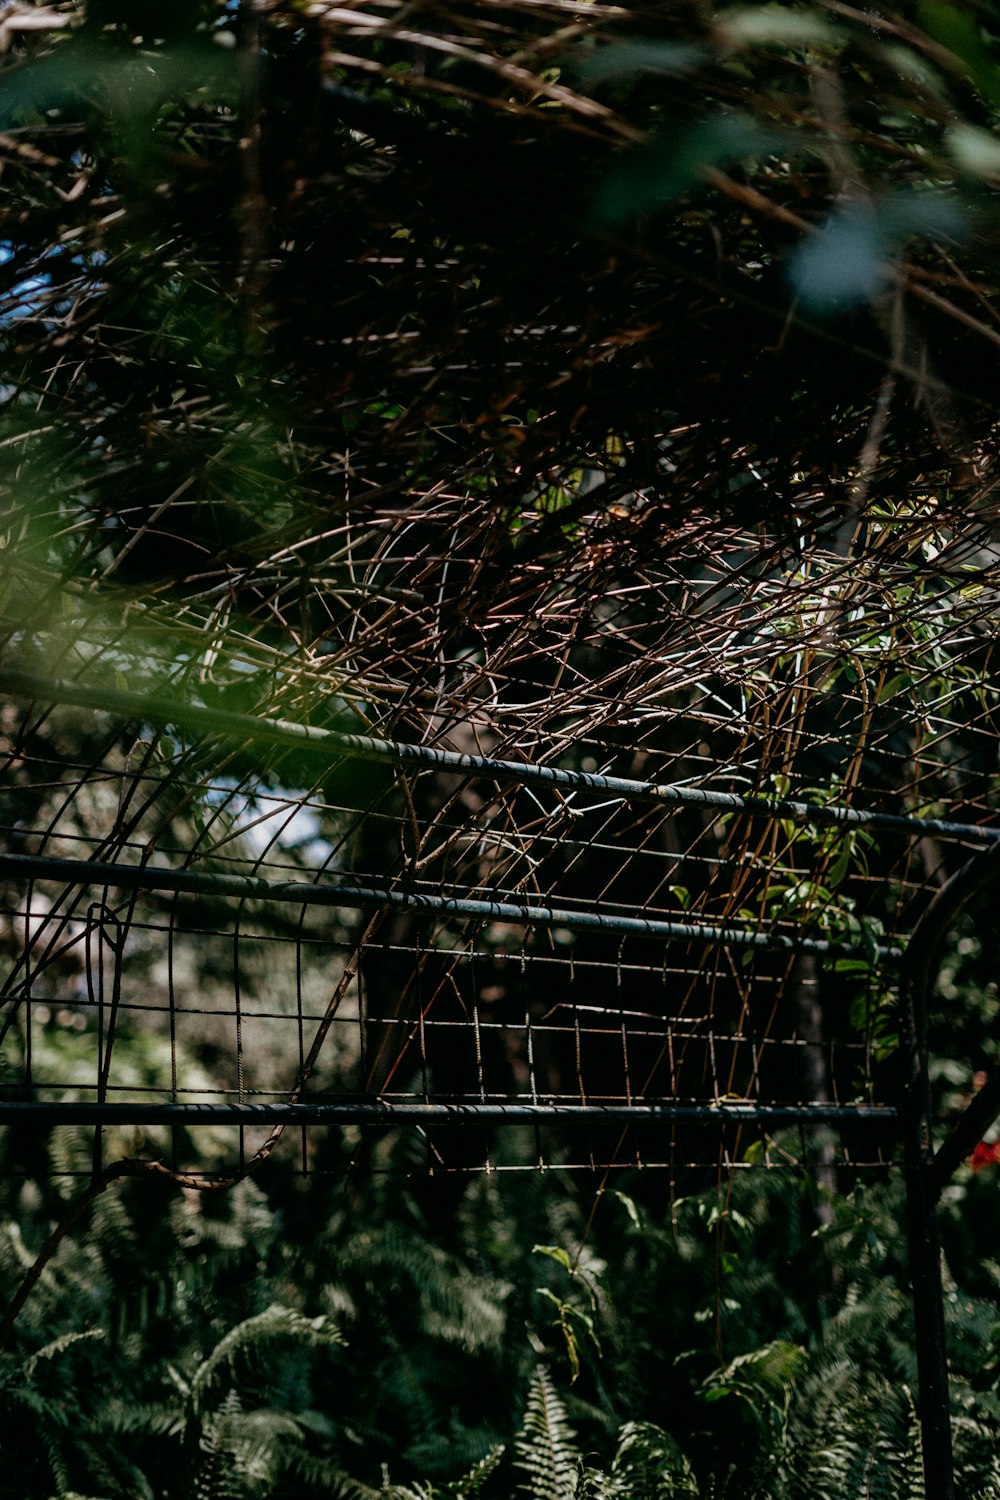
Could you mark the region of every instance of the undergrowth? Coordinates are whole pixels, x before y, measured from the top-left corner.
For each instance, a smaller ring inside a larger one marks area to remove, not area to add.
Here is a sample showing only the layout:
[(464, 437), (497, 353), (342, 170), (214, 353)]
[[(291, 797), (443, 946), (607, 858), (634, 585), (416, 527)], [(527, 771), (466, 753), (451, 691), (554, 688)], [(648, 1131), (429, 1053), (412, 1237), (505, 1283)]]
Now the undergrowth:
[[(387, 1177), (330, 1186), (280, 1177), (201, 1197), (142, 1180), (104, 1193), (50, 1264), (24, 1309), (0, 1370), (0, 1494), (7, 1500), (311, 1500), (315, 1497), (482, 1500), (688, 1500), (913, 1500), (923, 1494), (900, 1186), (891, 1179), (835, 1197), (820, 1217), (814, 1184), (791, 1173), (761, 1171), (669, 1201), (662, 1179), (645, 1173), (609, 1192), (553, 1174), (483, 1174), (463, 1187)], [(959, 1494), (1000, 1498), (1000, 1416), (996, 1268), (983, 1267), (980, 1226), (1000, 1187), (985, 1174), (953, 1189), (944, 1214)], [(5, 1285), (14, 1286), (64, 1204), (53, 1182), (6, 1182), (0, 1256)]]

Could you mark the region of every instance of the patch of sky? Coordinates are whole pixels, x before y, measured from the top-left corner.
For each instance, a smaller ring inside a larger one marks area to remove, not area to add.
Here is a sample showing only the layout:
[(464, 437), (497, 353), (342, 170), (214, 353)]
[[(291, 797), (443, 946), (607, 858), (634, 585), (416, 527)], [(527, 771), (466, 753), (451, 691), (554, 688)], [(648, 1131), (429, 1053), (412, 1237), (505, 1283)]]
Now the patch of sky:
[[(69, 313), (80, 290), (80, 282), (72, 283), (66, 287), (66, 294), (55, 300), (51, 299), (52, 277), (48, 274), (40, 274), (36, 270), (0, 294), (0, 327), (28, 318), (39, 316), (43, 311), (47, 317), (58, 318)], [(72, 257), (72, 266), (88, 277), (107, 260), (107, 253), (97, 248), (75, 253)], [(0, 241), (0, 269), (15, 259), (16, 249), (12, 241)], [(54, 246), (43, 259), (66, 255), (66, 249)], [(91, 295), (100, 290), (100, 284), (91, 279), (88, 289)]]
[(237, 834), (256, 860), (268, 855), (274, 858), (291, 855), (306, 870), (317, 870), (327, 864), (333, 852), (331, 844), (322, 835), (322, 826), (316, 811), (304, 802), (305, 793), (292, 790), (249, 792), (236, 780), (218, 777), (204, 795), (208, 807), (219, 811), (232, 836)]
[[(51, 279), (47, 276), (32, 275), (16, 283), (0, 300), (0, 325), (35, 315), (42, 304), (41, 294), (48, 289)], [(9, 242), (0, 242), (0, 268), (14, 259), (14, 246)]]

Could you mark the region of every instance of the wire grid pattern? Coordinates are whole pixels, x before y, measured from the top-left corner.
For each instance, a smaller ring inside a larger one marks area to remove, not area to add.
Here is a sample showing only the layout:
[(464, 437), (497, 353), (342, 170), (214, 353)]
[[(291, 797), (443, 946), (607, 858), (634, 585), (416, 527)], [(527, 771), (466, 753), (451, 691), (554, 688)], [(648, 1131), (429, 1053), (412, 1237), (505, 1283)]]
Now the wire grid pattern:
[[(215, 1102), (331, 1098), (641, 1108), (644, 1101), (838, 1104), (892, 1097), (893, 955), (944, 877), (991, 833), (997, 805), (995, 402), (967, 373), (997, 338), (979, 225), (966, 244), (902, 243), (873, 319), (800, 323), (779, 267), (839, 217), (847, 185), (864, 179), (873, 204), (905, 204), (929, 182), (955, 183), (940, 126), (955, 110), (926, 37), (906, 36), (934, 65), (900, 70), (897, 22), (837, 6), (827, 36), (846, 72), (693, 4), (626, 8), (563, 0), (258, 7), (252, 28), (219, 6), (219, 36), (238, 47), (235, 94), (188, 48), (156, 127), (159, 152), (106, 175), (108, 120), (127, 163), (136, 122), (86, 15), (56, 41), (87, 85), (48, 111), (43, 20), (39, 106), (5, 127), (0, 327), (6, 338), (0, 661), (41, 688), (5, 683), (3, 801), (4, 1099)], [(447, 751), (675, 789), (672, 797), (315, 752), (257, 734), (196, 732), (182, 704)], [(608, 229), (595, 195), (632, 182), (648, 147), (698, 157), (699, 131), (762, 125), (783, 142), (730, 170), (720, 161), (685, 205), (643, 201)], [(674, 1160), (713, 1149), (662, 1131), (627, 1159)], [(54, 682), (134, 695), (132, 711), (71, 704)], [(206, 1127), (169, 1145), (179, 1160), (219, 1161)], [(13, 48), (11, 95), (32, 101), (35, 60)], [(554, 1131), (532, 1162), (580, 1150)], [(626, 1159), (616, 1135), (595, 1142), (594, 1161)], [(878, 133), (852, 109), (890, 99)], [(142, 710), (150, 694), (177, 702), (176, 719)], [(449, 1165), (488, 1159), (449, 1140)], [(245, 876), (300, 889), (228, 887)]]
[[(14, 694), (3, 713), (3, 834), (4, 1090), (8, 1100), (215, 1105), (383, 1101), (384, 1105), (542, 1106), (519, 1165), (651, 1165), (689, 1161), (831, 1161), (829, 1134), (812, 1125), (786, 1136), (763, 1122), (624, 1124), (598, 1111), (661, 1105), (838, 1106), (892, 1102), (892, 1078), (877, 1061), (894, 1026), (893, 956), (930, 892), (989, 833), (996, 800), (996, 695), (989, 666), (996, 593), (981, 539), (952, 540), (927, 522), (870, 520), (864, 549), (846, 560), (820, 538), (687, 529), (654, 564), (624, 544), (635, 515), (592, 514), (559, 572), (528, 562), (483, 586), (480, 561), (512, 523), (503, 510), (436, 503), (426, 510), (370, 521), (364, 570), (352, 563), (333, 603), (312, 580), (323, 609), (308, 649), (293, 659), (259, 628), (279, 592), (221, 629), (214, 585), (190, 591), (180, 610), (148, 600), (139, 640), (81, 594), (67, 608), (68, 628), (9, 635), (7, 659), (70, 683), (138, 694), (132, 717)], [(403, 742), (577, 773), (575, 784), (517, 784), (487, 771), (372, 764), (327, 746), (320, 757), (236, 734), (206, 734), (141, 714), (142, 693), (339, 729), (375, 730)], [(234, 1128), (149, 1126), (146, 1147), (185, 1160), (253, 1159), (274, 1133), (267, 1119)], [(514, 1167), (492, 1125), (422, 1125), (430, 1170)], [(845, 1126), (834, 1154), (854, 1164), (886, 1160), (893, 1134)], [(700, 792), (774, 800), (772, 815), (670, 799)], [(322, 1170), (314, 1126), (300, 1133), (299, 1166)], [(649, 796), (603, 792), (601, 774), (637, 778)], [(869, 813), (916, 818), (911, 830), (865, 824)], [(269, 574), (250, 568), (242, 589), (263, 599)], [(939, 836), (928, 820), (945, 815), (968, 832)], [(405, 555), (400, 542), (421, 527), (425, 546)], [(828, 821), (838, 807), (862, 813), (855, 825)], [(53, 860), (22, 878), (15, 860)], [(782, 817), (788, 797), (816, 810)], [(594, 1124), (558, 1120), (590, 1108)], [(226, 878), (268, 882), (233, 891)], [(348, 527), (325, 546), (349, 547)]]

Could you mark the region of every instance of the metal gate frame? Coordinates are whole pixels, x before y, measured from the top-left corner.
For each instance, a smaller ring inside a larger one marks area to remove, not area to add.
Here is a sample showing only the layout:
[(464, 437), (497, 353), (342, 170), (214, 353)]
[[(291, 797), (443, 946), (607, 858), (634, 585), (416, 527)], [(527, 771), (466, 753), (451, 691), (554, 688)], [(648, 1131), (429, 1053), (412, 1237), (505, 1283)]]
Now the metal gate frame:
[[(1000, 877), (1000, 828), (861, 811), (841, 806), (744, 796), (463, 754), (216, 710), (0, 669), (0, 689), (17, 697), (83, 707), (186, 728), (211, 736), (306, 751), (320, 760), (346, 756), (388, 764), (486, 776), (498, 783), (553, 786), (609, 793), (628, 801), (701, 806), (757, 817), (865, 827), (920, 837), (930, 835), (981, 847), (934, 896), (912, 930), (905, 949), (881, 946), (878, 957), (899, 966), (905, 1076), (898, 1102), (878, 1105), (765, 1105), (731, 1099), (702, 1104), (413, 1104), (385, 1101), (210, 1104), (0, 1101), (0, 1125), (219, 1124), (520, 1124), (554, 1120), (636, 1123), (754, 1123), (765, 1126), (853, 1125), (882, 1131), (895, 1122), (902, 1134), (925, 1490), (933, 1500), (955, 1500), (941, 1251), (936, 1212), (944, 1186), (1000, 1114), (1000, 1068), (995, 1068), (944, 1142), (935, 1150), (928, 1062), (928, 1003), (936, 978), (935, 962), (950, 926), (961, 912)], [(145, 890), (200, 892), (309, 904), (375, 907), (406, 906), (534, 926), (557, 925), (725, 945), (828, 954), (853, 951), (830, 940), (581, 912), (533, 903), (490, 902), (344, 884), (325, 886), (143, 866), (0, 853), (0, 875)], [(54, 1233), (57, 1244), (103, 1184), (93, 1185)], [(34, 1283), (30, 1272), (3, 1321), (6, 1333)]]

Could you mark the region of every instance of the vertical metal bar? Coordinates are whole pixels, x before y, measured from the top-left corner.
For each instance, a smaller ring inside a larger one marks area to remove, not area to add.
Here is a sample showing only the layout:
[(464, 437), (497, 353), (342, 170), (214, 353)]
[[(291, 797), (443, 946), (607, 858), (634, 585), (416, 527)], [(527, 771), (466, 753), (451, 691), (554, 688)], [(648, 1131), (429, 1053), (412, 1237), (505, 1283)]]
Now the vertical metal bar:
[[(233, 996), (235, 1013), (237, 1077), (237, 1093), (238, 1101), (241, 1105), (245, 1100), (244, 1077), (243, 1022), (241, 960), (240, 952), (241, 942), (241, 923), (246, 902), (240, 901), (234, 918), (233, 933)], [(240, 1123), (238, 1137), (239, 1149), (239, 1171), (242, 1176), (246, 1169), (246, 1140), (244, 1126)]]
[[(176, 894), (170, 900), (167, 933), (167, 993), (168, 997), (171, 1080), (170, 1100), (173, 1104), (178, 1102), (177, 1010), (175, 980), (175, 948), (178, 898)], [(179, 1132), (177, 1127), (173, 1126), (170, 1133), (172, 1170), (177, 1171), (179, 1162), (178, 1141)]]
[(926, 1043), (926, 1009), (927, 967), (918, 954), (916, 965), (908, 962), (903, 982), (903, 1021), (909, 1035), (909, 1072), (904, 1143), (908, 1244), (918, 1375), (918, 1406), (921, 1428), (925, 1495), (928, 1500), (955, 1500), (949, 1386), (940, 1245), (936, 1213), (938, 1196), (930, 1168), (932, 1153), (931, 1106)]
[(927, 1500), (955, 1500), (949, 1384), (941, 1264), (941, 1252), (936, 1215), (937, 1197), (929, 1177), (927, 1159), (915, 1142), (925, 1121), (917, 1116), (907, 1134), (906, 1185), (910, 1268), (919, 1387), (919, 1408), (925, 1493)]
[[(103, 928), (104, 906), (103, 902), (90, 904), (87, 912), (86, 951), (85, 961), (88, 987), (91, 999), (95, 999), (93, 984), (94, 961), (91, 939), (96, 950), (96, 967), (97, 975), (96, 998), (98, 1022), (97, 1033), (97, 1048), (96, 1099), (99, 1105), (106, 1101), (106, 1086), (102, 1088), (106, 1040), (105, 987), (104, 978), (104, 932)], [(92, 1175), (96, 1180), (103, 1167), (103, 1135), (102, 1128), (99, 1123), (95, 1128), (92, 1152)]]
[(955, 1500), (950, 1401), (940, 1243), (936, 1213), (941, 1181), (933, 1165), (932, 1113), (927, 1050), (927, 1003), (935, 957), (951, 923), (967, 904), (1000, 875), (1000, 851), (992, 850), (975, 856), (938, 891), (914, 928), (901, 970), (902, 1022), (908, 1042), (904, 1149), (908, 1232), (918, 1374), (925, 1494), (928, 1500)]

